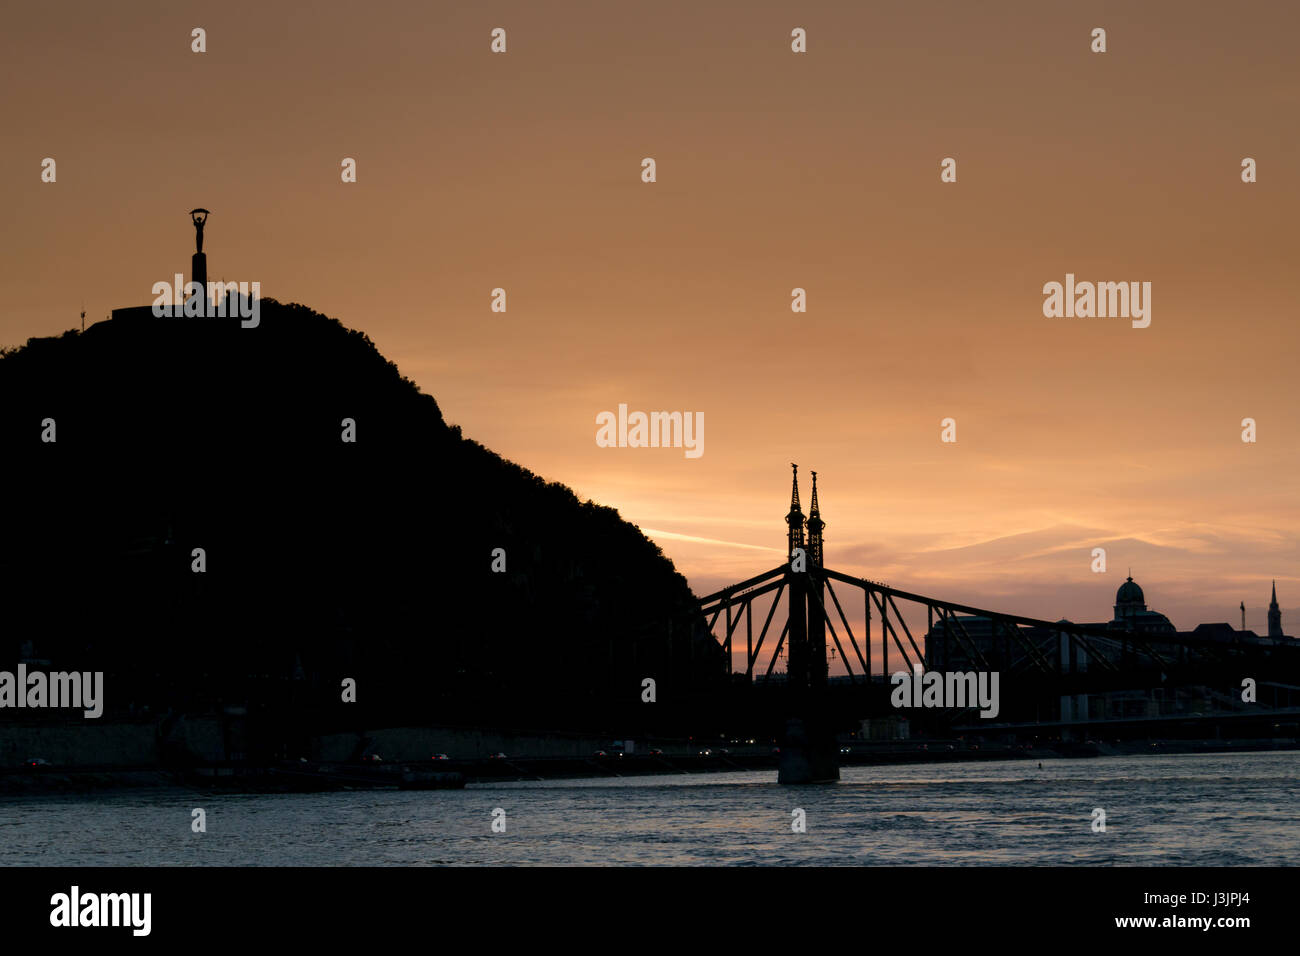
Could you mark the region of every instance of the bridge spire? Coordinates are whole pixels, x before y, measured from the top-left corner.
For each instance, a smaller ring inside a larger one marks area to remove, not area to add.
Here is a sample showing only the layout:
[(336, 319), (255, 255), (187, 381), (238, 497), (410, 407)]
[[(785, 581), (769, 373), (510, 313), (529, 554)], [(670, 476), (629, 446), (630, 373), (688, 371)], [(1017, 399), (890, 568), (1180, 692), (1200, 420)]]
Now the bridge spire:
[(822, 534), (825, 524), (820, 515), (817, 490), (817, 472), (811, 472), (813, 480), (813, 486), (810, 510), (807, 522), (809, 548), (811, 564), (816, 567), (822, 567)]
[(788, 526), (788, 553), (792, 557), (796, 547), (802, 548), (804, 544), (804, 516), (802, 512), (799, 497), (797, 478), (797, 464), (792, 463), (793, 474), (791, 508), (786, 517), (786, 522)]

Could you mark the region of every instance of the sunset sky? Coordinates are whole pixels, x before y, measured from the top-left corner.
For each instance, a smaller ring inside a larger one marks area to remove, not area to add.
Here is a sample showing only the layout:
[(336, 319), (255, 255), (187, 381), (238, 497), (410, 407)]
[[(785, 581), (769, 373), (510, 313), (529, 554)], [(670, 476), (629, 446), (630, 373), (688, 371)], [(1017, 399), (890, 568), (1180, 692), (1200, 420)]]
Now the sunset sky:
[[(1263, 632), (1270, 579), (1276, 578), (1286, 632), (1300, 634), (1297, 222), (1300, 211), (1300, 6), (1277, 3), (599, 3), (315, 3), (306, 11), (266, 2), (21, 4), (8, 13), (1, 41), (1, 344), (12, 345), (104, 318), (112, 308), (152, 302), (151, 284), (189, 270), (192, 206), (211, 209), (205, 240), (210, 279), (260, 281), (263, 295), (304, 304), (362, 330), (473, 439), (641, 525), (702, 594), (781, 563), (791, 461), (819, 472), (829, 566), (926, 594), (1036, 617), (1105, 620), (1127, 568), (1178, 628), (1238, 619)], [(1042, 286), (1072, 273), (1081, 280), (1152, 282), (1151, 327), (1116, 318), (1044, 318)], [(629, 409), (704, 412), (704, 451), (596, 447), (596, 415)], [(1091, 573), (1092, 548), (1107, 548), (1109, 572)], [(492, 28), (506, 28), (508, 53), (489, 51)], [(792, 28), (807, 29), (808, 53), (790, 52)], [(957, 159), (957, 183), (940, 183), (942, 158)], [(808, 313), (791, 313), (792, 288), (807, 289)], [(1107, 53), (1090, 52), (1092, 28), (1107, 29)], [(340, 182), (342, 158), (357, 159), (357, 183)], [(1242, 158), (1258, 161), (1258, 183), (1241, 182)], [(42, 158), (57, 160), (57, 183), (40, 182)], [(507, 290), (508, 312), (489, 311), (493, 288)], [(192, 28), (207, 30), (207, 53), (191, 53)], [(956, 419), (957, 443), (940, 442), (940, 421)], [(657, 160), (657, 183), (641, 182), (642, 158)], [(1258, 442), (1240, 440), (1244, 417), (1257, 420)]]

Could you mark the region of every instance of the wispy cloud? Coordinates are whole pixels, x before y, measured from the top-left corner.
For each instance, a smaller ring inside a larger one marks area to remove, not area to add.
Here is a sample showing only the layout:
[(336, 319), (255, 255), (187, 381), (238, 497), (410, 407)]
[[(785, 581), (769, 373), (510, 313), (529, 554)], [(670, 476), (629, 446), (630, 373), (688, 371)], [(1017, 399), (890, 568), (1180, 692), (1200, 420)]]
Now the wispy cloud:
[(652, 538), (662, 538), (736, 548), (770, 552), (778, 554), (784, 553), (782, 549), (766, 546), (761, 546), (744, 543), (683, 534), (673, 532), (642, 527), (640, 531)]

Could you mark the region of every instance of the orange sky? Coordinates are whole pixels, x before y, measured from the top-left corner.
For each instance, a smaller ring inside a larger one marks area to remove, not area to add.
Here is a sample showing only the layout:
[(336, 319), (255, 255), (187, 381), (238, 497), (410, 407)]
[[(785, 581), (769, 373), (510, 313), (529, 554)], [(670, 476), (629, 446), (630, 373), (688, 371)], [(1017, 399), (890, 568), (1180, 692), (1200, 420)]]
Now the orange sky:
[[(1126, 566), (1179, 628), (1240, 617), (1262, 631), (1269, 579), (1276, 576), (1287, 631), (1300, 633), (1297, 485), (1295, 233), (1300, 195), (1300, 67), (1293, 51), (1300, 6), (1271, 3), (599, 3), (313, 4), (310, 14), (265, 2), (22, 5), (9, 13), (1, 43), (2, 345), (56, 333), (121, 306), (151, 302), (150, 285), (189, 268), (191, 206), (213, 210), (206, 234), (210, 277), (261, 282), (263, 295), (307, 304), (366, 332), (472, 438), (642, 525), (702, 593), (780, 562), (791, 460), (820, 472), (829, 566), (928, 594), (1034, 616), (1105, 620)], [(1042, 286), (1070, 272), (1082, 280), (1152, 282), (1152, 321), (1044, 318)], [(595, 416), (618, 407), (704, 412), (705, 451), (597, 448)], [(1095, 546), (1109, 549), (1109, 574), (1089, 571)], [(808, 54), (789, 52), (793, 27), (808, 29)], [(939, 161), (957, 158), (958, 183), (939, 182)], [(507, 29), (508, 53), (490, 53), (490, 29)], [(1089, 52), (1094, 26), (1108, 29), (1108, 53)], [(357, 159), (358, 183), (340, 183), (341, 158)], [(507, 289), (508, 313), (489, 312), (490, 290)], [(1244, 156), (1259, 161), (1258, 183), (1239, 181)], [(39, 182), (43, 157), (57, 159), (58, 183)], [(790, 313), (793, 287), (808, 290), (808, 313)], [(208, 53), (190, 52), (192, 27), (207, 29)], [(942, 418), (957, 420), (957, 443), (939, 442)], [(639, 181), (644, 156), (658, 161), (658, 182)], [(1245, 416), (1258, 421), (1258, 443), (1239, 440)]]

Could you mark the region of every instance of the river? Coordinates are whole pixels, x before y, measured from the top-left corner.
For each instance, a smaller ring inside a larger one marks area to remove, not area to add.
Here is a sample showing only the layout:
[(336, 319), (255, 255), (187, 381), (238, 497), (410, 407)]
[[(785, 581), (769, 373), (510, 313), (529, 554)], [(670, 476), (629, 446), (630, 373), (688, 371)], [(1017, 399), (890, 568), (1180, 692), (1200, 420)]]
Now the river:
[[(1300, 751), (1098, 758), (1000, 762), (846, 768), (838, 785), (779, 787), (773, 771), (473, 784), (461, 791), (365, 791), (319, 794), (208, 794), (181, 789), (123, 790), (94, 795), (21, 797), (0, 800), (0, 865), (191, 865), (262, 866), (542, 864), (879, 865), (1063, 864), (1068, 865), (1300, 865)], [(206, 833), (193, 833), (193, 809), (205, 810)], [(1094, 832), (1094, 809), (1105, 811), (1106, 832)], [(802, 810), (807, 832), (794, 832), (795, 810)]]

